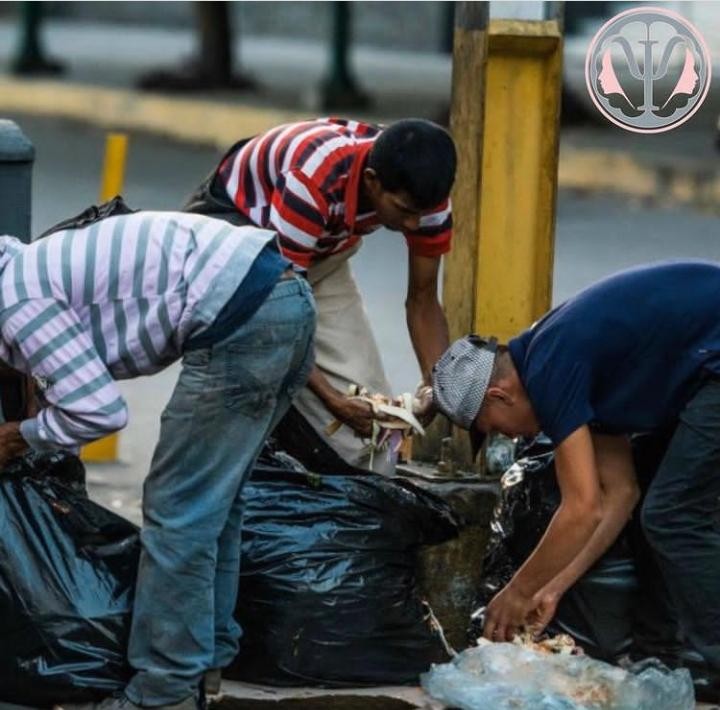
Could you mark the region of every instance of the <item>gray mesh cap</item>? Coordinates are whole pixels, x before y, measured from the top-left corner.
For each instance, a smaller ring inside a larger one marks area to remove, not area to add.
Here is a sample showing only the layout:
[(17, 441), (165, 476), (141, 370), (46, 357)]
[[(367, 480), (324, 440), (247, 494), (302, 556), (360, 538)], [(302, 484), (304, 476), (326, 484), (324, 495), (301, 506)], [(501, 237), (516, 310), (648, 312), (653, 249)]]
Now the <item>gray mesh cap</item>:
[(488, 387), (496, 356), (497, 341), (494, 337), (486, 340), (476, 335), (469, 335), (454, 342), (433, 367), (433, 399), (439, 410), (458, 426), (466, 430), (470, 429), (482, 405)]

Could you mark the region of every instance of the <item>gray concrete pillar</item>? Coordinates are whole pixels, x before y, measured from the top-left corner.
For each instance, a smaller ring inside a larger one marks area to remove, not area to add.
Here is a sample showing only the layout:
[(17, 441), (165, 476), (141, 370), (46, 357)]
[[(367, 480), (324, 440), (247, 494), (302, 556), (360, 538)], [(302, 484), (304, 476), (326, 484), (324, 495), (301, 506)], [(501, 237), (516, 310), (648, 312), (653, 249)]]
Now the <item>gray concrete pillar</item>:
[(32, 170), (35, 154), (34, 147), (15, 122), (5, 119), (0, 119), (0, 234), (9, 234), (26, 242), (30, 242), (31, 226), (31, 202)]

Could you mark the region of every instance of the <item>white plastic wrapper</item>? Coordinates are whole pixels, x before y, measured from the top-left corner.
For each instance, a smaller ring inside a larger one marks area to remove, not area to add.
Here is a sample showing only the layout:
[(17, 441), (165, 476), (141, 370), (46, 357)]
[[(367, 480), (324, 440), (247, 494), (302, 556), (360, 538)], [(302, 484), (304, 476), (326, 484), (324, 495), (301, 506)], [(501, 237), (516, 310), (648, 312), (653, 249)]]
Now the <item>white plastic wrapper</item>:
[(657, 661), (649, 660), (624, 669), (580, 655), (545, 654), (511, 643), (495, 643), (469, 649), (459, 654), (451, 663), (435, 666), (421, 677), (423, 687), (432, 697), (460, 710), (692, 710), (696, 707), (690, 673), (684, 669), (670, 671)]

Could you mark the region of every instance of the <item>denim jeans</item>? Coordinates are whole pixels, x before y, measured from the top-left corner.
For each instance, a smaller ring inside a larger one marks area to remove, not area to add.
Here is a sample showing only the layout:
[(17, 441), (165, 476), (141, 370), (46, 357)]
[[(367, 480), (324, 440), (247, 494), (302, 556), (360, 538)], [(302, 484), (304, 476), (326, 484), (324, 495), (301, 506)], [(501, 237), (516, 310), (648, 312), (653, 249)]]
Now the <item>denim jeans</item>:
[(304, 385), (313, 363), (312, 340), (316, 315), (310, 287), (299, 278), (280, 281), (253, 317), (215, 346), (185, 352), (177, 385), (162, 416), (160, 437), (144, 487), (142, 548), (129, 646), (129, 662), (136, 672), (124, 692), (133, 703), (150, 706), (176, 703), (197, 692), (201, 677), (208, 668), (227, 666), (236, 654), (241, 631), (233, 616), (238, 590), (243, 487), (267, 435), (287, 409), (294, 393)]
[(641, 511), (642, 527), (663, 578), (657, 584), (666, 590), (683, 634), (714, 670), (720, 670), (720, 379), (708, 379), (684, 408), (659, 468), (651, 483)]

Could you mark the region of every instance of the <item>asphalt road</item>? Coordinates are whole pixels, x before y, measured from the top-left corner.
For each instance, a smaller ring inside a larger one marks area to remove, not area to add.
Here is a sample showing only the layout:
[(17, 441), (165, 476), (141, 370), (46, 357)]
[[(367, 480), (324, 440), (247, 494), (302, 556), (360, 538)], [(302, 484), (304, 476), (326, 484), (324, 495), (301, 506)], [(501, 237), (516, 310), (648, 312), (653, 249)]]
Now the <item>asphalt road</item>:
[[(554, 302), (560, 302), (598, 278), (630, 265), (671, 258), (694, 257), (720, 260), (720, 238), (717, 218), (684, 210), (647, 207), (608, 197), (580, 197), (561, 193), (558, 204), (554, 280)], [(14, 117), (35, 145), (37, 153), (33, 182), (33, 234), (39, 233), (54, 223), (79, 211), (97, 200), (105, 135), (100, 130), (53, 119)], [(406, 283), (407, 255), (402, 236), (382, 230), (368, 237), (361, 252), (353, 260), (353, 268), (363, 294), (391, 382), (397, 391), (413, 388), (419, 376), (405, 326), (403, 305)], [(219, 154), (213, 149), (174, 143), (155, 136), (131, 135), (124, 196), (132, 206), (155, 209), (174, 209), (215, 163)], [(175, 372), (171, 369), (156, 377), (122, 385), (130, 404), (131, 424), (121, 437), (122, 464), (109, 475), (108, 469), (91, 469), (91, 480), (110, 488), (101, 494), (105, 501), (124, 511), (139, 495), (139, 484), (146, 469), (157, 432), (157, 417), (171, 390)]]

